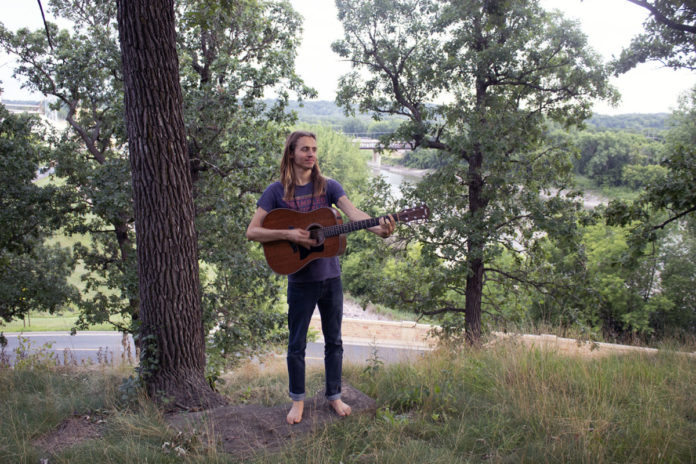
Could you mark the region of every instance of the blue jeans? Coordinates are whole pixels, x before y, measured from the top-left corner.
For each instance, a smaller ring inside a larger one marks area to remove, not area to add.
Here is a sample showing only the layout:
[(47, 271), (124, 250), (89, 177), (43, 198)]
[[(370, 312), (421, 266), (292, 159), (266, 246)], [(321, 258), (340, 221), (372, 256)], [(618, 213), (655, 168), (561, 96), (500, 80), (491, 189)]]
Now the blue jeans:
[(343, 350), (341, 336), (341, 327), (343, 311), (343, 295), (341, 277), (323, 281), (307, 283), (288, 283), (287, 301), (289, 306), (288, 320), (289, 332), (289, 340), (287, 358), (287, 362), (289, 378), (289, 394), (292, 400), (299, 401), (305, 399), (305, 354), (307, 333), (314, 308), (318, 306), (321, 318), (322, 330), (325, 343), (324, 361), (325, 365), (326, 395), (329, 401), (341, 398), (341, 383)]

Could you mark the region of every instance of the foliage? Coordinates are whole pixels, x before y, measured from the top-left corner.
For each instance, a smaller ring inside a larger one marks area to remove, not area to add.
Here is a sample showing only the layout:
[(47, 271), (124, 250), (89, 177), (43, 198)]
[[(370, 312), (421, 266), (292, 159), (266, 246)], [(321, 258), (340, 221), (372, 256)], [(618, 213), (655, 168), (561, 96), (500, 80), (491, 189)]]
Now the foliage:
[(301, 126), (316, 134), (318, 148), (319, 164), (323, 174), (337, 180), (341, 183), (350, 199), (356, 203), (360, 202), (361, 195), (366, 191), (369, 174), (368, 168), (366, 163), (370, 155), (368, 151), (361, 151), (357, 143), (353, 142), (351, 138), (325, 126)]
[(656, 185), (663, 182), (667, 178), (668, 170), (663, 166), (655, 164), (642, 165), (625, 165), (622, 172), (622, 183), (635, 190), (641, 190), (651, 185)]
[(64, 249), (44, 245), (44, 239), (62, 225), (62, 216), (68, 207), (69, 196), (58, 187), (50, 185), (40, 187), (33, 182), (40, 168), (46, 165), (50, 159), (51, 149), (42, 139), (43, 132), (37, 120), (29, 117), (12, 115), (0, 104), (0, 189), (3, 193), (0, 199), (0, 292), (0, 317), (8, 322), (15, 318), (21, 318), (30, 310), (55, 311), (76, 297), (75, 289), (66, 281), (74, 265)]
[[(191, 173), (193, 177), (199, 252), (202, 272), (204, 321), (207, 329), (215, 329), (216, 345), (225, 356), (249, 350), (276, 336), (281, 317), (275, 305), (280, 285), (243, 233), (255, 207), (255, 196), (269, 183), (277, 166), (284, 133), (294, 117), (284, 111), (291, 92), (302, 98), (313, 95), (294, 72), (294, 59), (299, 40), (300, 18), (286, 2), (276, 0), (229, 2), (190, 1), (177, 5), (179, 62)], [(68, 109), (67, 120), (70, 128), (62, 134), (55, 157), (56, 175), (64, 179), (67, 187), (76, 197), (65, 228), (66, 232), (85, 234), (89, 241), (73, 246), (73, 258), (84, 263), (86, 289), (78, 303), (82, 313), (80, 327), (107, 320), (123, 330), (137, 331), (139, 307), (130, 176), (124, 127), (121, 67), (116, 25), (115, 2), (107, 0), (85, 3), (80, 1), (54, 0), (49, 5), (54, 16), (72, 20), (71, 32), (48, 24), (54, 48), (49, 47), (44, 30), (11, 32), (0, 26), (0, 46), (18, 58), (17, 74), (26, 78), (28, 88), (53, 96)], [(270, 103), (262, 99), (270, 88), (280, 96)]]
[[(553, 145), (544, 145), (545, 120), (555, 121), (564, 126), (577, 124), (590, 115), (591, 99), (612, 96), (606, 72), (577, 26), (554, 13), (544, 12), (535, 1), (485, 2), (338, 0), (339, 18), (344, 24), (345, 38), (333, 45), (334, 51), (351, 61), (356, 71), (342, 77), (337, 100), (347, 110), (354, 108), (377, 115), (398, 115), (406, 118), (397, 131), (385, 140), (410, 140), (414, 147), (437, 149), (443, 153), (444, 165), (420, 184), (414, 195), (430, 204), (433, 222), (409, 235), (424, 244), (421, 255), (419, 275), (433, 279), (426, 290), (415, 284), (411, 272), (395, 284), (407, 307), (424, 314), (464, 313), (470, 341), (479, 340), (484, 275), (511, 278), (523, 285), (526, 275), (491, 266), (506, 248), (514, 253), (535, 247), (535, 242), (543, 235), (573, 236), (575, 207), (556, 193), (569, 185), (569, 162), (566, 152)], [(448, 103), (435, 105), (431, 103), (443, 100), (446, 94)]]
[(445, 165), (447, 161), (437, 150), (421, 148), (416, 149), (418, 150), (407, 151), (403, 157), (402, 164), (405, 166), (418, 169), (436, 169)]
[(575, 169), (577, 173), (590, 177), (597, 185), (624, 186), (624, 168), (629, 165), (638, 166), (659, 162), (658, 155), (661, 145), (640, 135), (621, 132), (581, 132), (573, 141), (578, 147), (579, 157), (575, 163)]
[[(213, 331), (210, 359), (234, 361), (237, 357), (276, 339), (284, 318), (276, 305), (283, 282), (271, 273), (257, 247), (246, 240), (244, 232), (255, 209), (256, 194), (261, 192), (275, 175), (285, 133), (295, 118), (284, 111), (291, 91), (302, 97), (313, 95), (294, 72), (294, 60), (301, 20), (287, 3), (274, 1), (213, 2), (192, 0), (179, 6), (179, 42), (182, 86), (197, 217), (196, 225), (199, 236), (204, 319), (206, 328)], [(262, 100), (267, 89), (274, 89), (281, 97), (274, 101)]]
[(5, 50), (17, 57), (19, 64), (14, 73), (25, 78), (27, 87), (56, 99), (56, 105), (66, 107), (68, 127), (56, 140), (56, 150), (52, 160), (55, 166), (55, 174), (63, 180), (65, 188), (74, 196), (64, 229), (66, 234), (86, 234), (88, 243), (77, 242), (73, 249), (73, 259), (82, 263), (87, 271), (83, 277), (85, 290), (76, 303), (83, 312), (77, 326), (84, 327), (91, 323), (109, 321), (111, 313), (125, 316), (125, 324), (115, 324), (123, 330), (130, 329), (130, 318), (137, 318), (138, 298), (129, 166), (126, 149), (119, 47), (117, 41), (115, 3), (108, 1), (86, 3), (61, 0), (49, 3), (55, 16), (70, 20), (73, 24), (72, 31), (60, 30), (52, 23), (47, 26), (53, 45), (49, 48), (45, 30), (30, 31), (24, 28), (13, 33), (0, 27), (0, 43)]
[(626, 231), (619, 228), (608, 228), (602, 225), (587, 228), (584, 241), (587, 247), (588, 263), (588, 273), (592, 279), (590, 287), (597, 293), (595, 314), (607, 334), (614, 337), (629, 332), (650, 333), (654, 330), (650, 324), (652, 315), (655, 311), (668, 309), (672, 303), (657, 292), (655, 257), (633, 262), (626, 252), (628, 247)]
[(377, 138), (382, 135), (395, 131), (404, 118), (396, 116), (384, 116), (377, 120), (364, 113), (356, 113), (355, 108), (345, 112), (333, 102), (325, 101), (309, 101), (299, 102), (291, 101), (287, 108), (296, 113), (299, 121), (315, 125), (330, 126), (347, 134), (352, 134), (362, 137)]
[(655, 240), (658, 232), (684, 217), (691, 216), (696, 209), (696, 187), (693, 181), (696, 176), (696, 113), (696, 88), (682, 99), (679, 109), (673, 113), (672, 127), (666, 134), (660, 165), (665, 169), (664, 175), (648, 185), (637, 201), (631, 203), (619, 201), (611, 202), (606, 212), (608, 224), (632, 225), (633, 231), (632, 242), (636, 245), (634, 249), (639, 250), (642, 243), (647, 240)]
[(652, 324), (658, 334), (679, 333), (696, 333), (696, 225), (691, 218), (660, 248), (660, 262), (664, 263), (660, 273), (660, 286), (662, 294), (668, 297), (672, 303), (671, 307), (666, 310), (658, 311), (653, 315)]
[(666, 0), (627, 0), (648, 10), (650, 15), (643, 25), (644, 31), (632, 39), (631, 44), (621, 52), (619, 58), (615, 60), (614, 64), (617, 74), (624, 73), (633, 68), (638, 64), (648, 61), (657, 61), (666, 66), (676, 69), (681, 68), (696, 70), (696, 7), (692, 1)]

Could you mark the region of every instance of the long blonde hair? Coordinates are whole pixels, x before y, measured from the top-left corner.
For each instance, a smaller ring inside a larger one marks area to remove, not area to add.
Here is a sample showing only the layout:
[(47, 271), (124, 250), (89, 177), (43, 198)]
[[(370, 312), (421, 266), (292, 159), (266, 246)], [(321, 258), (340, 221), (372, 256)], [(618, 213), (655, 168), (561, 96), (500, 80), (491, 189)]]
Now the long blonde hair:
[[(286, 202), (294, 199), (296, 180), (297, 182), (295, 171), (293, 168), (293, 160), (291, 156), (294, 152), (297, 146), (299, 139), (303, 137), (312, 137), (316, 142), (316, 134), (306, 131), (295, 131), (290, 134), (286, 140), (283, 156), (280, 167), (280, 181), (284, 189), (284, 199)], [(314, 190), (313, 194), (314, 198), (325, 193), (326, 189), (326, 179), (322, 174), (316, 161), (312, 169), (311, 178)]]

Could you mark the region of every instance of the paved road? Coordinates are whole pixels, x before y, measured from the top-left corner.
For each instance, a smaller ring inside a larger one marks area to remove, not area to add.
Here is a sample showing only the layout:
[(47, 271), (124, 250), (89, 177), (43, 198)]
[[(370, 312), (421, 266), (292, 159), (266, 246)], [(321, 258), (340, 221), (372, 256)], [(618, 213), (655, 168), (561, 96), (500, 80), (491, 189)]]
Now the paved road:
[[(4, 334), (8, 341), (5, 352), (13, 363), (16, 355), (16, 350), (21, 342), (29, 352), (35, 352), (43, 348), (46, 353), (52, 353), (63, 365), (67, 359), (69, 363), (92, 363), (97, 364), (106, 360), (109, 364), (114, 363), (118, 364), (128, 359), (128, 353), (124, 347), (122, 334), (115, 332), (80, 332), (72, 336), (66, 332), (30, 332), (23, 334), (10, 333)], [(376, 357), (384, 363), (390, 363), (416, 359), (428, 351), (421, 349), (414, 349), (397, 346), (382, 344), (363, 343), (351, 341), (344, 341), (344, 361), (355, 363), (365, 363)], [(308, 363), (323, 363), (323, 342), (309, 342), (307, 349), (306, 358)], [(130, 349), (131, 359), (135, 360), (135, 352), (132, 338), (128, 337), (126, 347)]]
[(24, 346), (22, 350), (33, 354), (42, 350), (47, 355), (51, 353), (61, 364), (70, 363), (68, 364), (99, 363), (117, 364), (128, 360), (128, 349), (130, 353), (130, 359), (135, 361), (135, 350), (132, 337), (128, 336), (125, 347), (122, 334), (117, 332), (93, 332), (83, 331), (71, 336), (68, 332), (27, 332), (22, 334), (12, 333), (4, 333), (8, 343), (5, 352), (13, 363), (16, 356), (16, 350), (20, 344)]

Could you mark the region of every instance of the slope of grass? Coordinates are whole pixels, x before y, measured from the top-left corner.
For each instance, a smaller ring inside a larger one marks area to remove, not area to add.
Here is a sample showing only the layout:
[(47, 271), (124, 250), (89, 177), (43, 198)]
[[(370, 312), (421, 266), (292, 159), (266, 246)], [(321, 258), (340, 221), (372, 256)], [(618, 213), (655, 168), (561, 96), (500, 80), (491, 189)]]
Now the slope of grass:
[[(347, 381), (378, 400), (377, 416), (352, 417), (320, 430), (307, 439), (298, 439), (281, 453), (265, 453), (262, 449), (252, 463), (355, 463), (560, 462), (564, 463), (663, 462), (683, 463), (696, 462), (696, 359), (668, 352), (652, 356), (637, 355), (596, 359), (565, 358), (550, 352), (528, 349), (512, 343), (481, 350), (465, 349), (451, 350), (443, 349), (414, 364), (384, 365), (374, 358), (365, 366), (347, 366), (344, 373)], [(195, 436), (177, 436), (165, 426), (164, 416), (142, 399), (127, 408), (118, 405), (117, 377), (103, 372), (58, 371), (28, 369), (0, 371), (0, 392), (4, 399), (0, 408), (0, 433), (9, 440), (0, 447), (1, 462), (37, 462), (43, 456), (31, 440), (59, 423), (62, 418), (101, 409), (106, 421), (104, 436), (59, 452), (50, 462), (90, 463), (97, 462), (240, 462), (234, 457), (218, 451), (213, 443), (203, 443)], [(222, 390), (233, 403), (286, 404), (286, 377), (281, 364), (261, 369), (253, 363), (228, 375)], [(309, 369), (308, 392), (320, 391), (323, 374), (320, 369)]]

